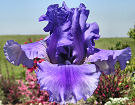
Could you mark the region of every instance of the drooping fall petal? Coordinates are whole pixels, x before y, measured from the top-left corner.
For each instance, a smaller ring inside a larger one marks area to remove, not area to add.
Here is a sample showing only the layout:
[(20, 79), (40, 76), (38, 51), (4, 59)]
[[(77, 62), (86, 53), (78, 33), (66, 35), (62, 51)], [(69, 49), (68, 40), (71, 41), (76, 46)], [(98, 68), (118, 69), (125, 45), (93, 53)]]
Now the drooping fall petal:
[(131, 55), (131, 49), (129, 47), (121, 50), (110, 50), (96, 49), (95, 47), (94, 54), (89, 56), (86, 62), (89, 62), (94, 63), (98, 66), (100, 70), (107, 74), (113, 73), (115, 69), (116, 68), (114, 68), (117, 61), (120, 63), (120, 66), (122, 70), (124, 70), (126, 66), (126, 63), (129, 59), (130, 61)]
[(36, 71), (37, 79), (38, 77), (38, 82), (40, 85), (41, 90), (47, 90), (49, 93), (50, 97), (50, 101), (60, 102), (61, 103), (72, 102), (76, 102), (79, 100), (83, 98), (85, 100), (91, 96), (96, 88), (97, 87), (100, 74), (99, 70), (98, 72), (95, 65), (94, 64), (88, 65), (90, 64), (76, 65), (62, 65), (58, 66), (57, 64), (52, 64), (48, 62), (43, 62), (39, 64), (38, 65), (38, 71)]
[(33, 67), (33, 59), (37, 57), (39, 58), (43, 58), (48, 59), (47, 57), (48, 57), (46, 53), (46, 45), (44, 41), (40, 41), (36, 42), (23, 45), (17, 44), (19, 43), (12, 41), (14, 40), (8, 40), (4, 47), (4, 52), (6, 57), (9, 62), (15, 65), (23, 64), (24, 65), (29, 68)]

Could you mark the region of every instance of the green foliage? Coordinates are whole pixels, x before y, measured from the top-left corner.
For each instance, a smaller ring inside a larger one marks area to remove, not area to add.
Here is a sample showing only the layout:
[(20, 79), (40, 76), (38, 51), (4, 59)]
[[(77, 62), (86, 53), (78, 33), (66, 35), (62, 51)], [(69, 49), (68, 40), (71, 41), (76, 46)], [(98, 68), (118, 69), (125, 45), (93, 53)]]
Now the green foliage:
[(114, 47), (109, 47), (110, 50), (119, 50), (123, 49), (130, 46), (129, 45), (127, 42), (121, 43), (119, 40), (115, 45)]
[(122, 71), (119, 69), (117, 70), (115, 70), (115, 74), (109, 75), (105, 75), (103, 72), (101, 76), (100, 75), (100, 80), (97, 88), (94, 93), (94, 97), (95, 96), (98, 103), (100, 103), (105, 104), (108, 100), (109, 102), (109, 98), (111, 98), (109, 97), (116, 98), (122, 97), (127, 94), (127, 92), (131, 86), (130, 86), (131, 84), (129, 83), (131, 83), (129, 78), (130, 78), (128, 74), (126, 74)]
[(111, 47), (115, 48), (117, 42), (121, 42), (121, 44), (126, 44), (127, 43), (131, 49), (132, 55), (132, 57), (135, 56), (135, 41), (133, 39), (129, 38), (100, 38), (99, 40), (95, 40), (95, 46), (96, 48), (105, 49), (110, 49)]
[(86, 104), (93, 105), (96, 103), (96, 97), (92, 96), (91, 97), (87, 99)]
[(131, 86), (129, 93), (128, 91), (128, 95), (129, 99), (135, 102), (135, 76), (131, 78), (132, 84), (132, 88)]
[(133, 57), (130, 61), (125, 70), (126, 73), (131, 72), (129, 73), (133, 73), (135, 70), (135, 57)]
[(129, 99), (135, 102), (135, 57), (133, 58), (132, 58), (128, 66), (126, 67), (125, 72), (125, 73), (129, 73), (131, 76), (130, 77), (131, 83), (130, 92), (129, 90), (128, 95)]
[(134, 28), (130, 28), (128, 32), (128, 36), (133, 39), (135, 40), (135, 26)]

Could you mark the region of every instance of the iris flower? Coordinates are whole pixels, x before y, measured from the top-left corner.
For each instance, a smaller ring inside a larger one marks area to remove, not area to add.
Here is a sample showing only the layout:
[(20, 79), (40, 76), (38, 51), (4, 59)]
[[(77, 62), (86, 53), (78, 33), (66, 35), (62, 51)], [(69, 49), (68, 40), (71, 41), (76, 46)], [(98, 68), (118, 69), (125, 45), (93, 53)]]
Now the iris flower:
[(130, 60), (131, 56), (131, 51), (129, 47), (121, 50), (106, 50), (95, 48), (94, 40), (96, 40), (100, 38), (99, 31), (99, 27), (96, 22), (90, 23), (86, 23), (90, 11), (86, 9), (85, 5), (81, 3), (78, 8), (68, 8), (64, 1), (61, 8), (58, 4), (51, 5), (47, 8), (47, 12), (39, 18), (39, 21), (48, 21), (47, 25), (44, 29), (45, 32), (49, 32), (51, 34), (43, 40), (32, 43), (21, 45), (16, 42), (12, 40), (8, 40), (4, 47), (4, 52), (6, 57), (9, 62), (15, 65), (23, 64), (30, 69), (33, 65), (33, 61), (35, 57), (46, 59), (41, 63), (37, 63), (38, 67), (36, 71), (37, 78), (40, 85), (40, 90), (47, 90), (50, 96), (50, 101), (52, 101), (64, 104), (69, 102), (74, 103), (81, 99), (85, 100), (91, 96), (97, 87), (100, 75), (103, 71), (106, 74), (114, 73), (115, 69), (114, 68), (116, 62), (118, 61), (122, 70), (126, 67), (126, 61)]

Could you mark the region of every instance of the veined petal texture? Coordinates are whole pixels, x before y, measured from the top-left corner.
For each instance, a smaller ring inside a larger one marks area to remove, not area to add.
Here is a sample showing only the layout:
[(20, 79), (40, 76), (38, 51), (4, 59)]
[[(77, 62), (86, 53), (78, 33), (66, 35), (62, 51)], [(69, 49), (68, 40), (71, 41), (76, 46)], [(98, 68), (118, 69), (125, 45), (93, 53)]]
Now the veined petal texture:
[(56, 64), (52, 64), (45, 61), (39, 64), (38, 65), (38, 69), (36, 72), (37, 78), (40, 85), (40, 89), (43, 90), (47, 90), (49, 93), (50, 97), (50, 101), (59, 102), (63, 104), (67, 103), (68, 102), (74, 103), (83, 98), (85, 100), (91, 96), (96, 88), (97, 88), (100, 72), (97, 70), (95, 65), (93, 64), (87, 65), (89, 64), (77, 65), (65, 65), (59, 66)]

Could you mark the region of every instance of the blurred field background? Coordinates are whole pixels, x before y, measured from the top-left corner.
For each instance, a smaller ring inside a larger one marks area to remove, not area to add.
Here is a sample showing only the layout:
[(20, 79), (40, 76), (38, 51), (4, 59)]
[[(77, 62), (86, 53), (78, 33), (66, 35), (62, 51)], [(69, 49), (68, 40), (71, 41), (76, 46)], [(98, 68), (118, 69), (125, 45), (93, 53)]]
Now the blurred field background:
[[(45, 35), (8, 35), (10, 36), (3, 35), (5, 36), (0, 36), (0, 65), (2, 74), (6, 76), (6, 72), (5, 72), (7, 69), (7, 67), (10, 72), (11, 70), (11, 74), (8, 75), (14, 75), (17, 79), (24, 78), (25, 74), (24, 70), (27, 70), (21, 66), (23, 65), (17, 66), (15, 66), (9, 63), (5, 58), (3, 51), (3, 47), (7, 40), (13, 40), (19, 43), (20, 44), (25, 44), (23, 43), (28, 41), (28, 39), (32, 39), (33, 42), (39, 40), (41, 39), (39, 38), (45, 38)], [(104, 49), (108, 49), (112, 47), (115, 47), (116, 43), (121, 42), (123, 45), (123, 43), (127, 43), (130, 47), (132, 52), (132, 57), (134, 57), (135, 55), (135, 41), (133, 39), (129, 38), (100, 38), (100, 39), (95, 41), (95, 47), (98, 48)]]

